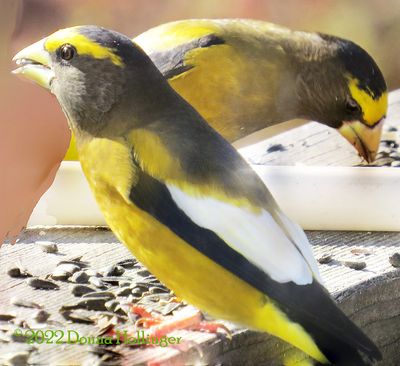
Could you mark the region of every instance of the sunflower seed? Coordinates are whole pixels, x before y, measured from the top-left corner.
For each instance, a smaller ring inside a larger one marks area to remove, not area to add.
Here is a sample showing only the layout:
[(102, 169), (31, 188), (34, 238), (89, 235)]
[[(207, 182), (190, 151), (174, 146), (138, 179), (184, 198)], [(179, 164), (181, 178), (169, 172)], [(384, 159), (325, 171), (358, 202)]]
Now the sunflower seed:
[(93, 324), (94, 320), (89, 316), (82, 312), (78, 310), (76, 311), (72, 311), (66, 310), (68, 311), (62, 311), (61, 314), (65, 319), (71, 321), (75, 323), (86, 324)]
[(26, 280), (26, 283), (30, 286), (36, 289), (41, 289), (52, 290), (59, 289), (59, 286), (55, 283), (51, 281), (45, 280), (38, 278), (30, 278)]
[(89, 283), (93, 285), (98, 288), (102, 289), (106, 288), (106, 286), (102, 279), (101, 279), (98, 277), (90, 277), (89, 279)]
[(89, 276), (86, 272), (82, 271), (77, 271), (79, 272), (75, 272), (71, 277), (70, 280), (73, 282), (81, 284), (88, 283), (89, 281)]
[(21, 278), (32, 277), (32, 275), (25, 270), (18, 267), (12, 267), (7, 270), (7, 273), (10, 277), (15, 278)]
[(139, 288), (143, 290), (141, 291), (147, 291), (149, 289), (150, 285), (149, 283), (143, 282), (135, 282), (137, 283), (133, 283), (131, 286), (132, 289)]
[(134, 267), (137, 262), (135, 259), (131, 258), (130, 259), (126, 259), (118, 262), (115, 264), (118, 266), (120, 266), (126, 269), (130, 269), (134, 268)]
[(374, 166), (378, 167), (391, 165), (393, 159), (389, 158), (381, 158), (377, 160), (370, 166)]
[(394, 253), (393, 255), (389, 257), (389, 261), (392, 266), (397, 268), (400, 267), (400, 253)]
[(131, 294), (131, 289), (128, 287), (124, 287), (119, 289), (116, 291), (116, 296), (120, 296), (125, 297)]
[(10, 303), (13, 305), (21, 307), (32, 308), (42, 309), (42, 305), (37, 304), (37, 303), (19, 298), (15, 297), (14, 297), (10, 299)]
[(318, 262), (321, 264), (327, 264), (331, 262), (332, 262), (333, 259), (331, 255), (323, 255), (322, 257), (318, 259)]
[(120, 304), (119, 301), (113, 299), (108, 301), (105, 304), (106, 309), (109, 311), (114, 312), (119, 305)]
[(125, 269), (123, 267), (115, 265), (111, 265), (113, 266), (106, 267), (102, 272), (105, 277), (116, 276), (121, 276), (125, 271)]
[(56, 280), (65, 281), (75, 273), (79, 271), (80, 267), (74, 264), (68, 263), (64, 263), (62, 264), (57, 266), (53, 272), (52, 271), (51, 277)]
[(400, 167), (400, 161), (398, 160), (396, 160), (391, 163), (391, 167)]
[[(62, 260), (59, 262), (58, 262), (57, 266), (66, 265), (72, 265), (77, 266), (81, 268), (84, 268), (88, 266), (87, 263), (83, 262), (80, 261), (81, 256), (77, 258), (80, 260)], [(76, 259), (75, 257), (74, 259)]]
[(94, 293), (95, 291), (96, 290), (88, 286), (82, 285), (73, 285), (69, 287), (71, 292), (74, 296), (80, 297), (86, 294)]
[(81, 300), (76, 303), (67, 305), (63, 305), (60, 309), (60, 311), (71, 310), (79, 309), (83, 309), (99, 311), (103, 311), (107, 310), (105, 306), (105, 301), (106, 303), (109, 299), (107, 298), (86, 298)]
[(344, 261), (343, 264), (349, 268), (356, 270), (362, 270), (366, 268), (366, 262), (362, 261)]
[(29, 338), (29, 336), (21, 332), (20, 335), (18, 332), (18, 334), (13, 332), (11, 335), (12, 342), (13, 341), (19, 343), (26, 343)]
[(13, 314), (2, 313), (4, 314), (0, 313), (0, 321), (8, 321), (13, 319), (17, 316)]
[[(75, 262), (81, 262), (81, 260), (83, 256), (84, 255), (78, 255), (73, 257), (72, 257), (68, 259), (68, 261)], [(82, 263), (82, 265), (87, 266), (85, 263)]]
[(130, 279), (125, 277), (112, 276), (108, 276), (106, 277), (102, 277), (102, 281), (105, 282), (109, 283), (107, 284), (118, 286), (120, 281), (124, 281), (128, 279)]
[(86, 274), (90, 277), (102, 277), (102, 274), (95, 270), (91, 269), (87, 269), (86, 271), (85, 269)]
[(151, 275), (151, 274), (148, 270), (144, 269), (142, 269), (138, 271), (135, 273), (139, 276), (143, 277), (147, 277)]
[(169, 302), (171, 303), (166, 304), (163, 308), (161, 312), (162, 315), (165, 316), (172, 314), (172, 312), (179, 308), (182, 304), (174, 302)]
[(115, 294), (111, 292), (107, 291), (100, 291), (98, 292), (94, 292), (87, 294), (83, 295), (82, 298), (88, 298), (88, 297), (92, 298), (96, 298), (98, 297), (103, 298), (107, 298), (111, 299), (115, 298)]
[(5, 362), (5, 365), (14, 366), (21, 366), (28, 365), (28, 360), (30, 356), (30, 352), (19, 352), (15, 353), (12, 353), (5, 355), (2, 357)]
[(141, 297), (142, 293), (144, 292), (143, 289), (139, 288), (133, 288), (131, 292), (134, 297)]
[(113, 356), (112, 357), (111, 359), (107, 359), (107, 361), (118, 358), (122, 357), (122, 354), (118, 352), (105, 347), (96, 346), (91, 349), (88, 351), (100, 357), (105, 355), (109, 356)]
[(155, 286), (151, 287), (149, 289), (150, 294), (156, 294), (169, 293), (169, 290), (163, 287)]
[(43, 310), (39, 310), (34, 314), (33, 318), (36, 322), (41, 323), (45, 323), (48, 319), (50, 316), (50, 315), (47, 311)]
[(39, 246), (42, 251), (46, 253), (57, 253), (58, 251), (58, 247), (56, 243), (49, 241), (36, 241), (35, 244)]

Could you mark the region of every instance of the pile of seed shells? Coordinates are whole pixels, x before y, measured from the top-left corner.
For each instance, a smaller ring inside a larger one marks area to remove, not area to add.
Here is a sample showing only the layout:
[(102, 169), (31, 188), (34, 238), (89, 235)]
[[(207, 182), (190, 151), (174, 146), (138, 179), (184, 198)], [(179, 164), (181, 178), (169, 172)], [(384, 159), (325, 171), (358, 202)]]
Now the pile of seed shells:
[[(103, 268), (97, 268), (82, 260), (81, 255), (73, 258), (60, 260), (51, 273), (39, 278), (33, 275), (25, 268), (17, 264), (7, 269), (8, 276), (24, 281), (26, 285), (36, 290), (57, 291), (63, 287), (67, 287), (76, 300), (62, 305), (58, 310), (67, 323), (85, 324), (93, 325), (93, 336), (107, 335), (116, 325), (120, 329), (132, 330), (140, 316), (131, 311), (131, 306), (135, 304), (156, 315), (168, 316), (185, 304), (174, 301), (174, 295), (152, 275), (134, 258), (125, 259), (114, 264)], [(0, 312), (0, 343), (19, 342), (26, 342), (27, 338), (23, 336), (17, 336), (13, 333), (17, 327), (29, 329), (31, 324), (26, 320), (21, 319), (12, 312)], [(66, 324), (60, 324), (52, 320), (52, 315), (40, 304), (20, 298), (12, 298), (9, 305), (33, 309), (29, 320), (34, 320), (35, 327), (39, 324), (65, 327)], [(102, 361), (106, 362), (119, 357), (118, 353), (106, 347), (97, 346), (92, 348), (91, 352), (98, 356)], [(27, 357), (25, 352), (10, 353), (6, 363), (13, 365), (21, 364), (20, 360)], [(58, 249), (56, 243), (46, 242), (36, 242), (45, 253), (57, 253)], [(46, 293), (46, 298), (51, 295)], [(5, 324), (9, 327), (1, 326)]]
[(368, 166), (383, 167), (400, 167), (400, 132), (398, 127), (392, 126), (384, 126), (380, 146), (380, 148), (375, 161)]

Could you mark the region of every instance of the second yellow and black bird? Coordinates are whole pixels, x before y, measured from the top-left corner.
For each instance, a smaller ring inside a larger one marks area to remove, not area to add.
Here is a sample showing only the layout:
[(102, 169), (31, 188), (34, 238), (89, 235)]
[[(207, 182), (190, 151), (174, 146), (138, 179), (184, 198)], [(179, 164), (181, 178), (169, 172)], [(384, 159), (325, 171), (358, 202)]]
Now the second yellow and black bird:
[[(378, 149), (383, 121), (387, 108), (387, 94), (386, 85), (381, 72), (371, 56), (359, 46), (350, 41), (323, 34), (295, 31), (273, 24), (256, 20), (234, 19), (216, 20), (209, 19), (195, 20), (174, 21), (151, 29), (133, 39), (148, 55), (167, 79), (170, 85), (194, 107), (216, 131), (231, 142), (267, 127), (295, 118), (314, 120), (338, 130), (356, 149), (367, 162), (373, 162)], [(66, 159), (77, 159), (73, 145), (67, 154)]]
[(59, 31), (21, 51), (14, 57), (21, 68), (15, 71), (49, 89), (55, 94), (75, 134), (82, 167), (107, 222), (117, 236), (148, 269), (181, 298), (216, 317), (235, 322), (256, 330), (268, 332), (292, 344), (319, 362), (340, 365), (367, 365), (381, 357), (379, 350), (337, 307), (319, 280), (317, 265), (304, 232), (281, 211), (260, 179), (232, 146), (210, 127), (200, 115), (172, 89), (145, 53), (127, 38), (119, 33), (93, 26), (82, 26)]

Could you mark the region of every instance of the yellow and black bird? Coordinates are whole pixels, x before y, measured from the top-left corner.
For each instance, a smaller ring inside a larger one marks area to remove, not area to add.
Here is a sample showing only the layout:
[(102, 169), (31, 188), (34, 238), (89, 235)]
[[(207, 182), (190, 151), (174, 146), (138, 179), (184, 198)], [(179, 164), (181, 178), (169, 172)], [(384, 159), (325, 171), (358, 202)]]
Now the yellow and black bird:
[(51, 90), (57, 98), (76, 137), (78, 151), (83, 170), (109, 226), (117, 236), (147, 268), (180, 297), (216, 317), (228, 320), (256, 330), (268, 332), (292, 344), (319, 362), (340, 365), (368, 365), (381, 357), (379, 350), (338, 308), (320, 282), (317, 265), (304, 232), (281, 211), (260, 179), (231, 145), (210, 127), (195, 109), (173, 90), (146, 54), (128, 38), (116, 32), (93, 26), (81, 26), (61, 30), (19, 52), (14, 59), (20, 67), (15, 71)]
[[(199, 112), (207, 122), (228, 141), (233, 142), (254, 132), (294, 118), (314, 120), (338, 130), (356, 149), (367, 162), (372, 162), (378, 150), (383, 122), (387, 107), (387, 89), (382, 73), (367, 52), (352, 42), (328, 35), (295, 31), (266, 22), (240, 19), (206, 20), (185, 20), (164, 24), (149, 30), (133, 39), (149, 56), (175, 90)], [(77, 160), (73, 145), (67, 154), (67, 159)]]

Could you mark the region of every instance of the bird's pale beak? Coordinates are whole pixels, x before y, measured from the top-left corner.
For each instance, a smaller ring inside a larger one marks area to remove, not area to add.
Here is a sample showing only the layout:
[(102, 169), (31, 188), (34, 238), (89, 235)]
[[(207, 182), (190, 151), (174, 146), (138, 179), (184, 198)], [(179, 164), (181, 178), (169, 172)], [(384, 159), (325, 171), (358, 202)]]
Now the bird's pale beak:
[(378, 151), (381, 138), (382, 127), (384, 122), (384, 118), (383, 118), (372, 127), (368, 127), (368, 126), (359, 121), (347, 121), (343, 122), (343, 125), (339, 128), (339, 132), (355, 147), (361, 157), (365, 159), (369, 163), (373, 162), (375, 158)]
[(13, 59), (19, 67), (13, 71), (13, 73), (22, 75), (28, 79), (47, 89), (50, 89), (50, 84), (54, 77), (54, 73), (51, 67), (51, 59), (49, 54), (44, 47), (45, 39), (43, 39), (25, 48), (16, 54)]

